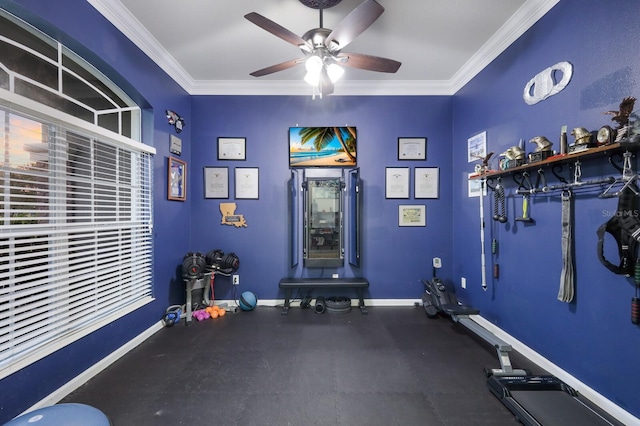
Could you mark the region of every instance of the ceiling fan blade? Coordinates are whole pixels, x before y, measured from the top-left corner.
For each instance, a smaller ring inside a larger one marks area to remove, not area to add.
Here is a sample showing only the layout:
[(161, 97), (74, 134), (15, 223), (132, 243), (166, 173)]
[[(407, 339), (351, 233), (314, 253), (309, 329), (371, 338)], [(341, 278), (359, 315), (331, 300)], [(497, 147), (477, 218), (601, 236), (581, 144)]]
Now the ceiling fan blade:
[(259, 77), (281, 71), (291, 68), (301, 63), (302, 59), (294, 59), (296, 60), (291, 60), (267, 67), (250, 73), (250, 75), (255, 77)]
[(401, 65), (401, 62), (386, 58), (356, 53), (341, 53), (336, 56), (339, 60), (336, 62), (340, 65), (343, 65), (348, 67), (372, 71), (390, 73), (395, 73)]
[(302, 45), (306, 45), (306, 41), (296, 34), (269, 19), (255, 12), (252, 12), (244, 16), (245, 18), (260, 27), (272, 34), (298, 47)]
[(332, 42), (338, 43), (338, 49), (342, 49), (350, 43), (376, 21), (380, 15), (384, 12), (384, 8), (374, 0), (367, 0), (362, 3), (346, 16), (330, 34), (325, 41), (325, 46), (330, 47)]

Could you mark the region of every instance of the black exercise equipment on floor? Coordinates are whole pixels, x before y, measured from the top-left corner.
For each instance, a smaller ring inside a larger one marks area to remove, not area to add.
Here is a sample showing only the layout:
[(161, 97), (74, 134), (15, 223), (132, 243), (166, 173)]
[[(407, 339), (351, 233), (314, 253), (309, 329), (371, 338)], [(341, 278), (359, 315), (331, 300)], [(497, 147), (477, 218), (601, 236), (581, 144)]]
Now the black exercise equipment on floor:
[(606, 413), (581, 395), (574, 389), (556, 377), (550, 375), (530, 376), (492, 376), (488, 378), (487, 385), (493, 394), (515, 415), (517, 420), (523, 424), (529, 426), (623, 426), (623, 424)]
[(428, 317), (435, 318), (441, 315), (449, 316), (452, 320), (461, 324), (492, 345), (496, 350), (500, 364), (500, 368), (492, 369), (485, 368), (485, 372), (486, 376), (493, 375), (520, 376), (528, 375), (527, 371), (520, 369), (513, 369), (510, 359), (509, 353), (512, 349), (511, 345), (507, 343), (471, 319), (469, 315), (477, 315), (479, 310), (469, 306), (461, 304), (458, 300), (453, 287), (445, 284), (442, 279), (436, 277), (436, 270), (441, 267), (441, 260), (438, 258), (433, 258), (433, 277), (430, 281), (421, 280), (425, 286), (425, 292), (422, 296), (423, 306)]
[(428, 281), (422, 280), (425, 286), (425, 292), (422, 296), (423, 306), (428, 317), (433, 318), (444, 315), (461, 324), (494, 346), (501, 364), (499, 369), (484, 369), (489, 389), (515, 416), (518, 421), (527, 426), (622, 426), (624, 425), (582, 396), (578, 392), (553, 375), (533, 375), (527, 370), (513, 368), (508, 354), (512, 349), (510, 345), (470, 318), (470, 315), (478, 314), (480, 310), (461, 304), (457, 299), (453, 286), (448, 286), (441, 279), (436, 277), (436, 269), (441, 267), (440, 258), (435, 258), (433, 264), (433, 278)]

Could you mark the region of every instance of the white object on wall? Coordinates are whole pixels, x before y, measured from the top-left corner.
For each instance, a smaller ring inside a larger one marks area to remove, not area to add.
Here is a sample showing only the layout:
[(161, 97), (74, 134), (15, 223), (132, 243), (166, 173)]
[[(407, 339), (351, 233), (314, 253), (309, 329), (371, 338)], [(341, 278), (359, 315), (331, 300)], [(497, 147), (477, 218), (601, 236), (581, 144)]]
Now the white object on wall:
[[(566, 87), (570, 81), (573, 73), (573, 68), (571, 63), (563, 61), (545, 69), (532, 78), (526, 85), (524, 89), (523, 96), (524, 101), (529, 105), (533, 105), (558, 93)], [(562, 73), (562, 79), (556, 83), (554, 76), (557, 71)]]

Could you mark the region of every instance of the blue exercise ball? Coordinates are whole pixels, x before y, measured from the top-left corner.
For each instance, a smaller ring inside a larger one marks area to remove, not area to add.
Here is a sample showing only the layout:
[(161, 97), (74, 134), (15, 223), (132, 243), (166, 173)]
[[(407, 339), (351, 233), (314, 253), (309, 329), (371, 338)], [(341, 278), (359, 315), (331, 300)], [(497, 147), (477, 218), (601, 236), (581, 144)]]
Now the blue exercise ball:
[(244, 311), (251, 311), (256, 307), (257, 303), (257, 297), (252, 291), (246, 291), (241, 294), (239, 301), (240, 308)]
[(88, 405), (76, 403), (63, 403), (41, 408), (22, 415), (4, 424), (4, 426), (56, 425), (79, 426), (89, 425), (100, 426), (109, 426), (111, 423), (105, 414), (98, 409)]

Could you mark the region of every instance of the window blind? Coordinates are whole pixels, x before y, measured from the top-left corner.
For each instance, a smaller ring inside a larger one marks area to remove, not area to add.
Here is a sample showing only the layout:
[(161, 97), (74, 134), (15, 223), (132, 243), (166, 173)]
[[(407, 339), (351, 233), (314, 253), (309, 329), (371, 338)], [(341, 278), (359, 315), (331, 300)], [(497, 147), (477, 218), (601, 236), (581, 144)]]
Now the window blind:
[(121, 135), (110, 139), (105, 131), (91, 132), (91, 126), (79, 127), (59, 119), (60, 113), (51, 120), (40, 107), (38, 112), (16, 108), (14, 104), (3, 104), (0, 99), (0, 266), (0, 378), (84, 336), (152, 300), (152, 148), (144, 149), (140, 143), (123, 144)]

